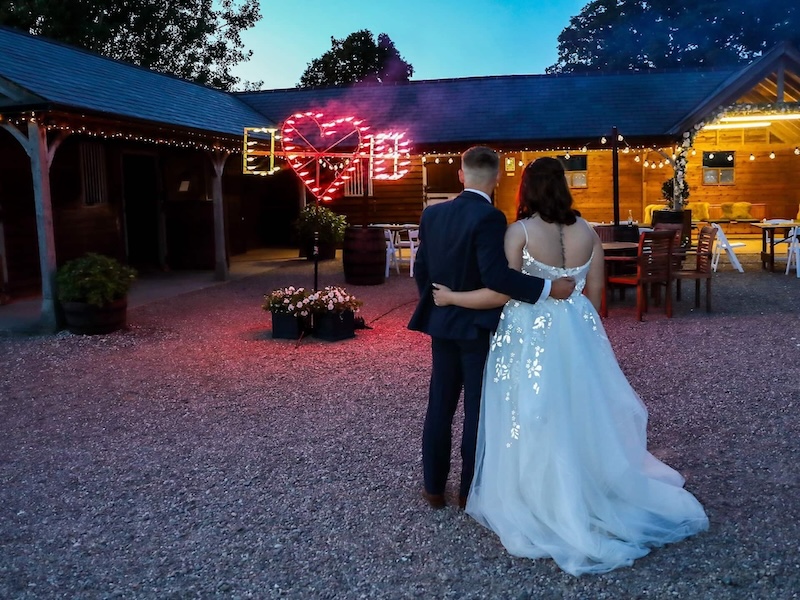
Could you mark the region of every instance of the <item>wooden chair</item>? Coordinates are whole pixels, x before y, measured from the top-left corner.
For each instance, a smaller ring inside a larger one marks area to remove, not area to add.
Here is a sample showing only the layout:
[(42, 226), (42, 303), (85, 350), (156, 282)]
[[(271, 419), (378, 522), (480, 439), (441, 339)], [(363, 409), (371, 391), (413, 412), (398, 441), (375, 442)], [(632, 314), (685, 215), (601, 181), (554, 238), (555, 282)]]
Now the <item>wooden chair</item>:
[(680, 269), (673, 272), (673, 277), (676, 281), (676, 299), (681, 300), (681, 280), (686, 279), (693, 279), (695, 283), (695, 307), (700, 308), (700, 280), (706, 280), (706, 311), (711, 312), (711, 289), (713, 250), (717, 229), (710, 226), (704, 226), (699, 233), (696, 256), (696, 264), (694, 269)]
[(629, 263), (633, 262), (636, 266), (636, 272), (632, 274), (607, 274), (602, 308), (603, 316), (607, 316), (608, 290), (610, 285), (627, 286), (637, 287), (637, 319), (641, 322), (643, 313), (647, 311), (648, 305), (648, 292), (653, 284), (664, 285), (666, 289), (665, 311), (668, 318), (672, 317), (671, 292), (671, 281), (672, 250), (675, 236), (672, 230), (663, 230), (640, 233), (637, 257), (606, 256), (606, 266), (610, 263)]
[(692, 215), (691, 209), (685, 209), (682, 211), (657, 211), (653, 213), (652, 227), (655, 229), (660, 225), (671, 223), (681, 225), (681, 229), (680, 246), (685, 249), (691, 247), (691, 237)]

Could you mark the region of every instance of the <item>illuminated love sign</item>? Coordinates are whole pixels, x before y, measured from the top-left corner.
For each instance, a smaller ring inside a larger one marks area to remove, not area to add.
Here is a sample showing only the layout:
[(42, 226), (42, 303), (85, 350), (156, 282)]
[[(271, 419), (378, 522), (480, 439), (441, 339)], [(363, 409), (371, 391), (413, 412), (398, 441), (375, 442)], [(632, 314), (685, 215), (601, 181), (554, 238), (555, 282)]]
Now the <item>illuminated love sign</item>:
[(370, 128), (363, 120), (354, 117), (326, 118), (319, 112), (296, 113), (286, 120), (281, 129), (281, 140), (282, 154), (297, 175), (308, 189), (318, 200), (330, 201), (346, 182), (353, 177), (362, 177), (366, 169), (371, 179), (398, 179), (406, 173), (410, 164), (408, 142), (402, 133), (368, 133)]
[(355, 163), (363, 159), (370, 149), (365, 144), (362, 136), (369, 128), (360, 120), (351, 117), (325, 120), (321, 113), (308, 112), (296, 114), (284, 122), (281, 135), (281, 145), (285, 157), (291, 167), (313, 195), (319, 200), (330, 201), (334, 194), (357, 169)]

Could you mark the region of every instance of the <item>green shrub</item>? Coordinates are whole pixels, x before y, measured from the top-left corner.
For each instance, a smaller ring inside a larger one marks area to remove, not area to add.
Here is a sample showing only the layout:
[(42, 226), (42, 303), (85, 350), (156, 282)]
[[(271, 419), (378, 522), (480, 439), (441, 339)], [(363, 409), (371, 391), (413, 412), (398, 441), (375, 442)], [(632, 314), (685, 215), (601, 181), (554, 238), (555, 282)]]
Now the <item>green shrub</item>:
[(300, 242), (313, 241), (315, 231), (319, 231), (319, 241), (323, 243), (331, 243), (338, 244), (343, 242), (346, 228), (348, 224), (345, 216), (339, 215), (326, 207), (313, 205), (307, 205), (300, 213), (298, 219), (293, 223)]
[(57, 291), (58, 299), (63, 302), (85, 302), (98, 306), (103, 306), (126, 296), (136, 276), (136, 271), (111, 257), (94, 253), (89, 253), (82, 257), (71, 260), (58, 269), (56, 276)]

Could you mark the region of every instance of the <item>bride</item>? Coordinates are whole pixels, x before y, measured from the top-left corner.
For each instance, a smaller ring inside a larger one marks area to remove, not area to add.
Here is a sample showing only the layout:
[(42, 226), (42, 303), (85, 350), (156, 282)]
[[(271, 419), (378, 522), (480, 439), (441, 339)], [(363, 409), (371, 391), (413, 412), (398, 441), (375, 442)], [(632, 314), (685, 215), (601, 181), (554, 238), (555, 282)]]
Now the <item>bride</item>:
[(560, 161), (542, 157), (525, 167), (519, 193), (518, 220), (506, 230), (505, 249), (510, 266), (528, 274), (550, 279), (571, 275), (576, 281), (576, 290), (568, 300), (550, 299), (533, 305), (519, 302), (487, 289), (456, 293), (439, 284), (434, 292), (435, 304), (482, 308), (505, 305), (491, 345), (485, 369), (474, 480), (467, 501), (466, 512), (498, 535), (505, 548), (513, 555), (533, 558), (550, 557), (565, 571), (572, 574), (601, 573), (631, 564), (655, 547), (683, 539), (708, 528), (708, 519), (700, 503), (684, 488), (682, 475), (651, 455), (646, 448), (647, 410), (620, 369), (597, 312), (602, 292), (604, 262), (601, 242), (589, 224), (572, 211), (572, 200)]

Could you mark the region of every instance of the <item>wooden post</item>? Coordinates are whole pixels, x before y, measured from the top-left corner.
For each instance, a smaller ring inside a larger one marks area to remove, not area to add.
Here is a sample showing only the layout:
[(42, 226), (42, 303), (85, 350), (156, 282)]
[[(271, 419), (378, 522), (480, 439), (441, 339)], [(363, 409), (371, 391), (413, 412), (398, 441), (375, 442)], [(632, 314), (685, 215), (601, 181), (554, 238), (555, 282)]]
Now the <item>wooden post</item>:
[(55, 278), (57, 267), (53, 226), (53, 220), (49, 172), (55, 151), (68, 134), (61, 134), (48, 145), (47, 128), (32, 120), (28, 124), (27, 136), (16, 127), (6, 123), (2, 124), (19, 142), (30, 158), (37, 230), (42, 293), (42, 301), (39, 326), (43, 331), (56, 331), (59, 327), (56, 310), (55, 287)]
[(619, 195), (619, 170), (618, 147), (618, 129), (615, 125), (612, 129), (612, 167), (613, 189), (613, 217), (615, 225), (619, 225), (620, 216)]
[(225, 282), (229, 277), (229, 270), (227, 258), (227, 249), (222, 186), (222, 177), (225, 163), (230, 155), (229, 152), (215, 150), (211, 155), (211, 159), (214, 170), (214, 177), (212, 183), (212, 194), (214, 221), (215, 259), (215, 279)]

